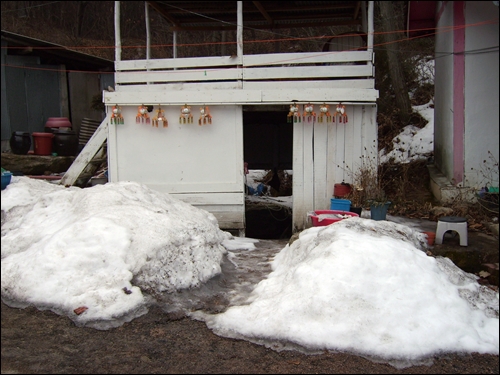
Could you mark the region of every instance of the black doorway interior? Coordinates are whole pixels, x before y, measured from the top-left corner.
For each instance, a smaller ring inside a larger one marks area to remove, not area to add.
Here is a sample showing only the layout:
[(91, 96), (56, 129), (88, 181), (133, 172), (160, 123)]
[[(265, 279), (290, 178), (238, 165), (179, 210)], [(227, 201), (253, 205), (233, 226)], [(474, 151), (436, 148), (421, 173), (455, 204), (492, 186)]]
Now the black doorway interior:
[[(288, 106), (261, 107), (247, 106), (243, 110), (244, 148), (244, 159), (248, 164), (248, 169), (269, 170), (273, 171), (292, 170), (293, 142), (293, 124), (287, 122)], [(249, 204), (247, 201), (245, 213), (247, 237), (262, 239), (276, 239), (289, 238), (292, 233), (292, 217), (291, 210), (266, 202)], [(281, 190), (280, 194), (287, 195), (293, 194), (290, 190), (285, 192)]]
[(243, 114), (244, 140), (244, 159), (248, 164), (248, 169), (271, 169), (275, 168), (283, 170), (292, 170), (293, 125), (287, 122), (287, 109), (280, 111), (256, 111), (251, 109), (245, 110), (244, 107)]

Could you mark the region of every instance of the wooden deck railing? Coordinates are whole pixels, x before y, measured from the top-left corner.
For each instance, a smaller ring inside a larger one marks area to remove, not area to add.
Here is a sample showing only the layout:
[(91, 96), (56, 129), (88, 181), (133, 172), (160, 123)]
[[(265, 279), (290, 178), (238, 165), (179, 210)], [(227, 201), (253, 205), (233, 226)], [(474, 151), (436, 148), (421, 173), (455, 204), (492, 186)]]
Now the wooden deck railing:
[[(116, 72), (115, 76), (116, 92), (105, 95), (107, 103), (137, 104), (139, 100), (150, 103), (180, 103), (184, 101), (212, 103), (281, 103), (293, 99), (313, 101), (318, 100), (372, 102), (379, 96), (375, 89), (373, 53), (366, 51), (350, 51), (348, 52), (327, 52), (251, 55), (245, 55), (240, 59), (236, 57), (206, 57), (120, 61), (115, 63)], [(143, 94), (140, 100), (137, 93)]]
[(249, 55), (244, 55), (240, 63), (237, 57), (209, 57), (121, 61), (116, 63), (115, 83), (119, 85), (189, 83), (242, 81), (242, 83), (260, 81), (293, 80), (330, 80), (347, 79), (352, 80), (373, 78), (374, 74), (372, 61), (373, 53), (364, 51), (357, 51), (353, 52), (331, 52)]

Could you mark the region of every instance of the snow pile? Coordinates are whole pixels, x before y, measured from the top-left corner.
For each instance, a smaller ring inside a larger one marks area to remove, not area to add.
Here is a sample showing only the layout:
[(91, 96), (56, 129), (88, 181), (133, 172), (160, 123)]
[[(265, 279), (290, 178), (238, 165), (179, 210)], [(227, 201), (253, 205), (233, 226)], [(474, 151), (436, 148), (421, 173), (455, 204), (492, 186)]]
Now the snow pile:
[[(133, 182), (110, 183), (84, 189), (68, 188), (25, 177), (15, 177), (13, 182), (2, 193), (2, 285), (2, 299), (10, 305), (19, 307), (31, 305), (68, 316), (78, 324), (104, 328), (118, 325), (146, 312), (147, 300), (141, 291), (152, 293), (169, 292), (198, 286), (222, 271), (220, 265), (226, 249), (221, 244), (231, 235), (220, 230), (216, 219), (212, 214)], [(85, 314), (77, 315), (73, 310), (79, 307), (87, 307)]]
[(273, 271), (257, 285), (248, 299), (239, 306), (232, 306), (222, 314), (212, 315), (196, 312), (192, 316), (205, 321), (218, 335), (249, 340), (278, 350), (293, 349), (315, 352), (326, 350), (350, 352), (376, 360), (387, 361), (397, 367), (405, 367), (426, 360), (435, 354), (446, 352), (473, 352), (499, 354), (498, 293), (478, 284), (475, 276), (462, 271), (446, 258), (436, 258), (425, 255), (425, 236), (407, 226), (396, 223), (359, 218), (349, 218), (325, 227), (314, 227), (301, 232), (299, 239), (287, 246), (272, 261)]

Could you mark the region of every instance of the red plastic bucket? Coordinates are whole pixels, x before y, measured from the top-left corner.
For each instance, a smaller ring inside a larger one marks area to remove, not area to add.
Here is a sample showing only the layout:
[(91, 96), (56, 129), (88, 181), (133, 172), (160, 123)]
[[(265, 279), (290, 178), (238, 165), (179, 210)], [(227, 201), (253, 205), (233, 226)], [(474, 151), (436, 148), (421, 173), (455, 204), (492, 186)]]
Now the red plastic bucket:
[(435, 232), (425, 231), (427, 232), (423, 232), (427, 237), (428, 244), (429, 246), (433, 246), (435, 241), (436, 234)]
[(336, 197), (343, 197), (348, 195), (351, 191), (351, 187), (349, 184), (345, 184), (339, 183), (341, 184), (334, 184), (334, 194), (332, 194)]
[(48, 133), (34, 132), (32, 134), (34, 146), (34, 155), (51, 155), (52, 151), (52, 146), (54, 134), (52, 133)]

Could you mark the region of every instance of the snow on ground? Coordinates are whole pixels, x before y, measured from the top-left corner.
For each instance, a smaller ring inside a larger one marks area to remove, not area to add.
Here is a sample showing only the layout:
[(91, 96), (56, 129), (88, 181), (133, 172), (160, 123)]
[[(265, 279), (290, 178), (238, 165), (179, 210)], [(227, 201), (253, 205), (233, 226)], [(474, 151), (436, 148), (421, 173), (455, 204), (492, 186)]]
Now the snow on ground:
[(426, 160), (434, 152), (434, 111), (432, 101), (424, 105), (413, 107), (414, 111), (418, 113), (429, 122), (421, 129), (413, 125), (409, 125), (404, 128), (400, 134), (393, 139), (393, 150), (385, 154), (385, 149), (381, 150), (379, 154), (381, 164), (391, 161), (395, 163), (407, 163), (416, 160)]
[[(426, 241), (423, 233), (404, 224), (360, 218), (345, 219), (327, 227), (313, 227), (303, 231), (295, 242), (280, 249), (262, 248), (257, 240), (234, 237), (220, 230), (212, 214), (133, 182), (108, 183), (84, 189), (69, 188), (25, 177), (13, 176), (12, 182), (2, 193), (2, 228), (1, 271), (2, 300), (10, 306), (23, 307), (31, 305), (67, 316), (78, 325), (108, 330), (147, 312), (148, 305), (156, 296), (172, 296), (172, 302), (190, 314), (205, 287), (220, 276), (225, 268), (232, 277), (232, 284), (216, 290), (229, 298), (229, 308), (225, 311), (197, 311), (191, 317), (206, 321), (207, 326), (222, 336), (238, 337), (278, 349), (293, 348), (306, 351), (330, 350), (350, 352), (405, 367), (442, 352), (473, 352), (499, 354), (498, 293), (478, 284), (475, 276), (462, 271), (445, 258), (435, 258), (425, 255)], [(74, 311), (81, 307), (86, 308), (79, 314)]]

